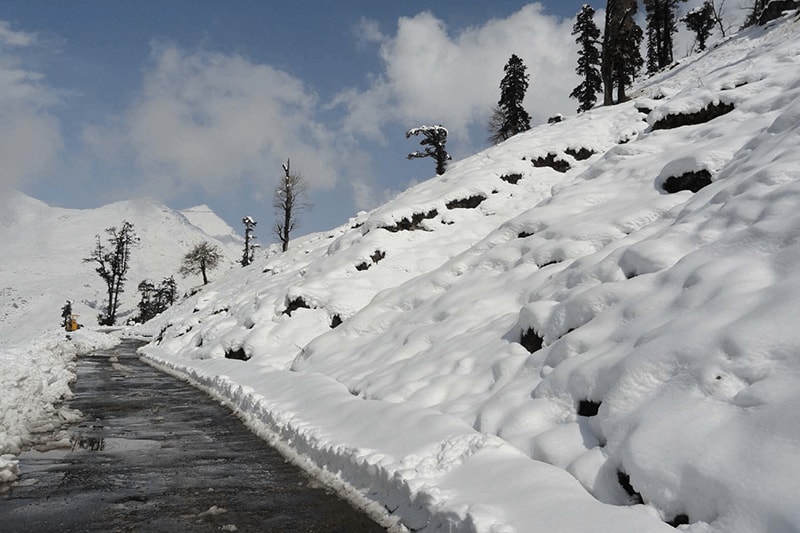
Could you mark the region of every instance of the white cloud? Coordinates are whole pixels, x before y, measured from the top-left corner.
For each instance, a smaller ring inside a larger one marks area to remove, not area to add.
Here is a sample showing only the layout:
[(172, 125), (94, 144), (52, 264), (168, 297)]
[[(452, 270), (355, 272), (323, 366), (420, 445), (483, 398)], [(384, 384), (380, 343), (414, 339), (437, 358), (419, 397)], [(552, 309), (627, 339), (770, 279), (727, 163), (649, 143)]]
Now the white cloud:
[(35, 36), (34, 34), (21, 31), (12, 30), (8, 22), (0, 20), (0, 45), (10, 46), (25, 47), (34, 44), (35, 40)]
[[(405, 127), (437, 122), (447, 126), (453, 138), (465, 139), (468, 126), (476, 124), (483, 125), (491, 107), (499, 97), (499, 84), (503, 75), (503, 68), (511, 54), (515, 53), (522, 58), (528, 68), (531, 84), (524, 104), (537, 123), (558, 112), (570, 112), (577, 105), (567, 97), (578, 81), (575, 73), (576, 46), (571, 33), (572, 20), (561, 20), (544, 14), (540, 4), (531, 4), (504, 19), (493, 19), (480, 26), (465, 29), (453, 35), (449, 32), (444, 22), (428, 12), (399, 19), (396, 34), (390, 37), (382, 36), (379, 51), (384, 67), (383, 72), (373, 78), (366, 90), (347, 89), (336, 95), (331, 105), (345, 107), (347, 115), (344, 121), (344, 131), (378, 139), (383, 125), (397, 121)], [(381, 33), (368, 31), (371, 26), (362, 23), (362, 34), (377, 37)]]
[(0, 199), (8, 197), (7, 191), (20, 188), (27, 182), (40, 176), (50, 169), (63, 144), (59, 122), (51, 112), (52, 106), (58, 102), (55, 91), (47, 86), (42, 75), (26, 69), (19, 58), (10, 51), (9, 47), (23, 47), (36, 44), (32, 34), (10, 30), (7, 22), (0, 21)]
[[(312, 189), (333, 187), (342, 166), (340, 139), (314, 118), (317, 96), (299, 80), (268, 65), (256, 64), (241, 56), (201, 51), (190, 52), (169, 44), (158, 44), (153, 46), (153, 65), (145, 74), (142, 94), (118, 125), (108, 128), (87, 128), (83, 139), (95, 148), (95, 152), (131, 153), (137, 168), (144, 179), (140, 189), (147, 194), (164, 197), (194, 189), (201, 189), (208, 193), (217, 193), (244, 185), (253, 188), (253, 195), (270, 194), (281, 171), (280, 163), (291, 157), (293, 167), (304, 176)], [(111, 142), (105, 137), (122, 135)]]

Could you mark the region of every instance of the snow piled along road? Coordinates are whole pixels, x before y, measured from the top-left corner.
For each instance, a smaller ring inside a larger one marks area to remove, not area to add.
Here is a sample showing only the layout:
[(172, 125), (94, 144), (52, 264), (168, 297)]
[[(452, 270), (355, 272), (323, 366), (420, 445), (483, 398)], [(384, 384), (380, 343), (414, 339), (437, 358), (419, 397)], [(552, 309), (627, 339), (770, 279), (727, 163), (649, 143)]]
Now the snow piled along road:
[(147, 358), (190, 378), (233, 405), (260, 431), (307, 464), (409, 529), (431, 531), (648, 531), (737, 532), (800, 531), (800, 367), (800, 239), (800, 23), (794, 14), (765, 28), (754, 28), (639, 85), (630, 102), (542, 126), (451, 166), (447, 173), (412, 188), (385, 205), (333, 231), (296, 240), (288, 252), (232, 274), (147, 326), (159, 340), (143, 350)]
[(54, 434), (62, 425), (79, 419), (80, 414), (63, 406), (62, 402), (72, 396), (69, 386), (75, 379), (75, 359), (78, 354), (115, 346), (119, 342), (118, 338), (85, 330), (70, 333), (68, 340), (63, 331), (45, 335), (30, 344), (0, 346), (0, 366), (3, 370), (0, 374), (0, 450), (0, 484), (14, 481), (18, 475), (18, 462), (16, 458), (23, 446), (36, 442), (37, 438), (46, 438), (48, 446), (69, 446), (69, 436)]

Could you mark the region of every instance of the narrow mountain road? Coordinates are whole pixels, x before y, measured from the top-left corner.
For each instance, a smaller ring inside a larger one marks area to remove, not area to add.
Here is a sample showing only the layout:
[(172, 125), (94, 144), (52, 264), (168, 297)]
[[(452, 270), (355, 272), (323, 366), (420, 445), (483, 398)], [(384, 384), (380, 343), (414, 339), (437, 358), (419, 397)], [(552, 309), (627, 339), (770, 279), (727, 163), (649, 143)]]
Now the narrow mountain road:
[(129, 532), (236, 531), (259, 532), (334, 532), (351, 533), (384, 531), (381, 527), (320, 486), (252, 433), (228, 410), (198, 390), (141, 362), (135, 354), (137, 343), (125, 342), (112, 353), (80, 357), (74, 399), (68, 403), (86, 416), (71, 430), (75, 443), (74, 449), (24, 453), (20, 458), (21, 478), (16, 486), (0, 497), (0, 529), (4, 532)]

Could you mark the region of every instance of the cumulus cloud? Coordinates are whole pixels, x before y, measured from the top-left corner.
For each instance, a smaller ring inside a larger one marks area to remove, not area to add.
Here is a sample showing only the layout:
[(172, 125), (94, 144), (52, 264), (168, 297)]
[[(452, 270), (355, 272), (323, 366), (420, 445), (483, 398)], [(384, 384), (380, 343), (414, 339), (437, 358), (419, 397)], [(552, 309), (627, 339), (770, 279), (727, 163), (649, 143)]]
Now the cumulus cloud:
[(13, 51), (36, 44), (35, 35), (11, 29), (8, 23), (0, 20), (0, 198), (7, 198), (9, 190), (19, 188), (27, 182), (40, 176), (51, 167), (63, 145), (59, 122), (51, 111), (58, 99), (55, 91), (46, 85), (43, 75), (26, 69)]
[(298, 79), (268, 65), (254, 63), (242, 56), (203, 51), (188, 51), (171, 44), (153, 45), (152, 64), (145, 74), (141, 96), (114, 126), (91, 127), (84, 130), (84, 141), (98, 153), (129, 154), (143, 179), (140, 188), (148, 194), (164, 197), (198, 189), (213, 194), (243, 186), (252, 187), (256, 196), (270, 195), (281, 171), (281, 163), (291, 158), (293, 168), (303, 175), (312, 189), (333, 187), (342, 166), (341, 142), (325, 125), (315, 120), (317, 96)]
[(505, 19), (493, 19), (482, 25), (451, 33), (444, 22), (429, 12), (399, 19), (396, 32), (393, 36), (385, 36), (373, 25), (362, 21), (360, 27), (363, 40), (379, 41), (379, 52), (384, 69), (372, 78), (364, 91), (352, 88), (340, 92), (331, 102), (332, 107), (341, 106), (347, 111), (342, 127), (349, 133), (372, 138), (380, 137), (384, 124), (395, 122), (408, 126), (437, 122), (447, 126), (453, 137), (464, 139), (469, 125), (485, 123), (491, 107), (499, 97), (499, 86), (504, 66), (511, 54), (519, 55), (527, 65), (531, 84), (524, 104), (536, 122), (542, 122), (554, 113), (571, 111), (576, 105), (567, 96), (579, 81), (574, 73), (576, 48), (571, 32), (572, 21), (559, 19), (545, 14), (540, 4), (530, 4)]

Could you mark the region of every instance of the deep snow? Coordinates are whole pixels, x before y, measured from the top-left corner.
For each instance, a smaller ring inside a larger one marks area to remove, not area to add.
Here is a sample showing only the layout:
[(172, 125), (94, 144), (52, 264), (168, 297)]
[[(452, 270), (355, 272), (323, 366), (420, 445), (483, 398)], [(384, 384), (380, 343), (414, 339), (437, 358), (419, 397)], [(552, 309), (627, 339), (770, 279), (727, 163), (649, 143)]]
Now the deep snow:
[[(291, 249), (229, 274), (134, 332), (157, 337), (142, 353), (148, 361), (190, 379), (238, 410), (253, 429), (397, 530), (523, 532), (546, 531), (665, 531), (718, 532), (800, 532), (800, 357), (800, 274), (800, 151), (800, 20), (795, 13), (766, 27), (751, 29), (640, 84), (629, 103), (597, 110), (540, 127), (450, 166), (446, 174), (419, 184), (373, 212), (361, 213), (340, 228), (294, 240)], [(712, 182), (700, 191), (667, 194), (662, 187), (671, 177), (705, 170)], [(654, 129), (666, 116), (696, 114), (709, 106), (733, 109), (715, 119), (671, 129)], [(249, 361), (225, 359), (224, 354), (243, 350)], [(543, 165), (567, 162), (566, 173)]]

